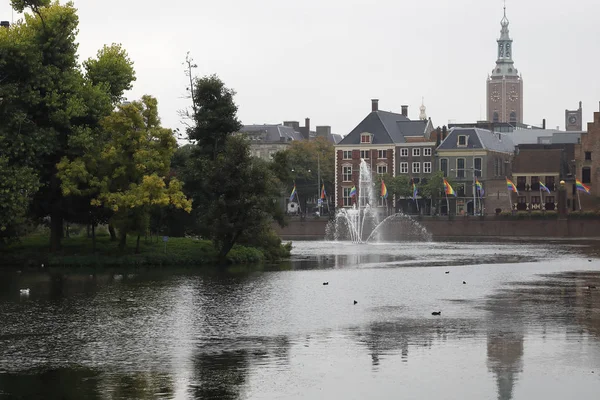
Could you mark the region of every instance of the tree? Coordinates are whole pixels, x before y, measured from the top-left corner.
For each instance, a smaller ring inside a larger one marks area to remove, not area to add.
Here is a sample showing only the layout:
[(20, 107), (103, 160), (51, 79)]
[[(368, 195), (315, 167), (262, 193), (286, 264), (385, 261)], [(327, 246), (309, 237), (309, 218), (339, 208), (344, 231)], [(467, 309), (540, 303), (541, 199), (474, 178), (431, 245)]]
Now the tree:
[(93, 84), (101, 87), (110, 94), (112, 102), (115, 104), (121, 101), (123, 93), (132, 88), (132, 84), (136, 79), (133, 63), (128, 56), (127, 52), (118, 44), (114, 43), (110, 46), (105, 45), (98, 53), (96, 59), (90, 58), (83, 63), (86, 73), (86, 78)]
[(215, 75), (195, 79), (193, 94), (194, 113), (193, 118), (193, 126), (188, 129), (188, 136), (190, 140), (196, 141), (198, 156), (214, 161), (225, 148), (227, 136), (233, 133), (239, 131), (242, 125), (237, 118), (237, 107), (233, 101), (234, 91), (226, 87), (222, 81)]
[[(302, 209), (306, 210), (306, 204), (308, 199), (317, 196), (320, 192), (322, 185), (325, 185), (326, 194), (333, 194), (335, 178), (335, 150), (333, 145), (324, 138), (320, 137), (310, 141), (294, 141), (286, 150), (278, 152), (274, 155), (272, 167), (277, 176), (283, 185), (283, 191), (289, 194), (295, 182)], [(318, 184), (320, 171), (321, 188)]]
[(165, 207), (170, 205), (191, 212), (191, 202), (183, 195), (181, 182), (176, 179), (167, 180), (171, 158), (175, 152), (176, 142), (172, 131), (161, 127), (158, 112), (156, 99), (150, 96), (143, 96), (142, 100), (119, 106), (115, 112), (103, 119), (101, 123), (103, 140), (97, 149), (73, 160), (64, 157), (58, 165), (59, 176), (62, 181), (62, 191), (65, 196), (71, 195), (90, 196), (92, 206), (110, 209), (115, 213), (111, 220), (120, 230), (120, 249), (125, 248), (127, 232), (137, 232), (136, 254), (139, 251), (139, 237), (148, 228), (150, 211), (154, 206)]
[[(441, 198), (445, 201), (444, 183), (443, 185), (444, 171), (437, 171), (430, 176), (425, 183), (419, 187), (419, 192), (423, 198), (430, 199), (433, 212), (433, 205), (438, 203)], [(454, 181), (448, 176), (446, 179), (452, 187), (456, 190), (456, 185)]]
[(32, 195), (37, 189), (38, 181), (33, 169), (25, 167), (12, 166), (8, 165), (8, 158), (0, 156), (0, 245), (4, 239), (12, 236), (16, 236), (18, 228), (24, 219), (26, 214), (28, 205)]
[[(130, 63), (123, 51), (115, 53), (108, 51), (102, 53), (102, 61), (96, 65), (89, 64), (89, 76), (84, 76), (78, 64), (76, 38), (78, 23), (78, 18), (72, 2), (62, 6), (57, 2), (52, 3), (48, 0), (12, 0), (11, 4), (19, 13), (29, 9), (32, 13), (26, 13), (23, 21), (0, 31), (0, 97), (2, 101), (0, 107), (0, 149), (9, 167), (17, 165), (32, 168), (39, 179), (39, 189), (33, 197), (33, 211), (39, 218), (51, 215), (51, 250), (56, 251), (60, 248), (64, 220), (68, 207), (62, 192), (56, 166), (63, 158), (75, 159), (83, 154), (100, 139), (96, 135), (99, 121), (111, 112), (114, 100), (119, 96), (119, 88), (111, 82), (123, 82), (130, 78), (119, 78), (126, 68), (112, 70), (111, 65), (124, 65)], [(112, 57), (118, 62), (112, 63), (104, 62)], [(101, 77), (110, 78), (109, 82), (103, 82)], [(127, 84), (122, 84), (121, 89), (127, 88)]]
[(237, 117), (237, 107), (233, 101), (234, 91), (226, 87), (216, 75), (198, 79), (194, 79), (194, 87), (192, 91), (194, 99), (193, 125), (188, 130), (189, 138), (196, 143), (189, 155), (189, 159), (179, 173), (184, 177), (186, 192), (193, 198), (194, 212), (198, 222), (197, 231), (203, 236), (212, 239), (222, 261), (237, 242), (252, 235), (258, 240), (257, 236), (269, 235), (271, 230), (270, 223), (274, 220), (283, 223), (282, 214), (274, 204), (279, 195), (278, 181), (267, 164), (250, 156), (249, 145), (245, 138), (231, 135), (242, 127)]
[(283, 214), (280, 208), (274, 206), (280, 194), (279, 182), (265, 161), (251, 157), (249, 150), (249, 145), (243, 137), (236, 136), (226, 139), (226, 148), (215, 161), (213, 173), (208, 176), (208, 185), (211, 195), (211, 201), (204, 203), (202, 211), (199, 215), (199, 221), (203, 236), (211, 238), (219, 251), (219, 256), (222, 261), (234, 245), (245, 235), (247, 239), (260, 237), (266, 234), (270, 229), (270, 222), (274, 219), (283, 224)]

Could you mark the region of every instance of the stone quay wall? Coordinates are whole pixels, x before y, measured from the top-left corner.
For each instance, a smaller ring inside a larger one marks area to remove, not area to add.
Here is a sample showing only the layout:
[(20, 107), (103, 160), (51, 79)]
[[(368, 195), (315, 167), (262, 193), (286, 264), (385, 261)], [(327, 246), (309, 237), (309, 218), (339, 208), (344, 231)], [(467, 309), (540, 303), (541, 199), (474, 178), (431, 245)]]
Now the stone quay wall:
[[(417, 220), (436, 238), (447, 237), (530, 237), (553, 238), (587, 238), (600, 237), (600, 219), (525, 219), (521, 220), (500, 218), (458, 217), (448, 219), (444, 217), (426, 217)], [(304, 220), (291, 220), (285, 228), (280, 228), (277, 224), (275, 228), (278, 234), (284, 240), (324, 240), (328, 219), (312, 219), (308, 218)]]

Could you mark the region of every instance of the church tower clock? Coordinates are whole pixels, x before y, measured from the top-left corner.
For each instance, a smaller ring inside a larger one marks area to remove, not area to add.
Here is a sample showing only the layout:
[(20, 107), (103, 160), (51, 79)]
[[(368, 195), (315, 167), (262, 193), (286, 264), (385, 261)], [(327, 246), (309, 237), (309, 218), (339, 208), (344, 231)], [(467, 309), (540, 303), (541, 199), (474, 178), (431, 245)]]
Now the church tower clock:
[(509, 22), (506, 16), (506, 7), (504, 7), (504, 15), (501, 21), (501, 33), (500, 37), (497, 41), (498, 48), (496, 66), (487, 80), (487, 120), (494, 122), (523, 123), (523, 82), (521, 77), (514, 65), (512, 57), (512, 40), (509, 35)]

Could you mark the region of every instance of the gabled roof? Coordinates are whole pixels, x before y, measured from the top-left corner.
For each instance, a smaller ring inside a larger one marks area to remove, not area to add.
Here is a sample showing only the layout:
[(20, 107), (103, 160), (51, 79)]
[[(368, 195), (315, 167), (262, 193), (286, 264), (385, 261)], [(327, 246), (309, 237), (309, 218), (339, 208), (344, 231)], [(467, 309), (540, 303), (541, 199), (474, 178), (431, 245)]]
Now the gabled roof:
[(420, 120), (412, 121), (403, 115), (379, 110), (370, 113), (346, 136), (337, 144), (343, 145), (350, 144), (361, 144), (360, 136), (363, 132), (373, 134), (372, 143), (376, 144), (407, 143), (406, 137), (415, 136), (426, 137), (427, 130), (431, 121)]
[[(469, 150), (478, 149), (510, 153), (514, 152), (515, 146), (512, 140), (504, 134), (491, 132), (492, 131), (476, 128), (452, 128), (444, 141), (438, 146), (438, 150)], [(458, 146), (458, 136), (467, 136), (467, 146)]]

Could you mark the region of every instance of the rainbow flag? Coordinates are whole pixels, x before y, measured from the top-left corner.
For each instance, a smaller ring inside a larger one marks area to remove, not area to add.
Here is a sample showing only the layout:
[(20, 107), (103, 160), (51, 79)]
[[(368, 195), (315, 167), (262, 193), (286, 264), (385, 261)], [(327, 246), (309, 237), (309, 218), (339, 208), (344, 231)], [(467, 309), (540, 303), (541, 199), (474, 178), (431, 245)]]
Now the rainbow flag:
[(539, 184), (540, 186), (540, 190), (545, 191), (549, 194), (551, 193), (548, 187), (546, 187), (540, 180)]
[(577, 190), (582, 191), (583, 191), (589, 194), (590, 192), (590, 187), (582, 183), (580, 180), (576, 179), (576, 186)]
[(321, 199), (326, 199), (326, 193), (324, 183), (322, 186), (321, 197)]
[(513, 182), (507, 178), (506, 179), (507, 187), (508, 191), (512, 191), (518, 194), (518, 192), (517, 188)]
[(381, 197), (387, 199), (388, 195), (387, 188), (383, 180), (381, 182)]
[(413, 198), (415, 201), (418, 194), (418, 190), (415, 183), (413, 182), (415, 181), (412, 181), (413, 197)]
[(289, 198), (289, 200), (290, 202), (294, 200), (294, 198), (297, 194), (296, 187), (295, 183), (294, 186)]
[(350, 197), (353, 197), (357, 195), (357, 191), (355, 186), (354, 185), (351, 189), (350, 193)]
[(478, 181), (477, 177), (475, 182), (476, 188), (476, 190), (479, 191), (480, 197), (483, 196), (484, 196), (484, 190), (482, 184)]
[(443, 180), (444, 190), (446, 195), (454, 195), (456, 198), (456, 193), (454, 190), (445, 178)]

